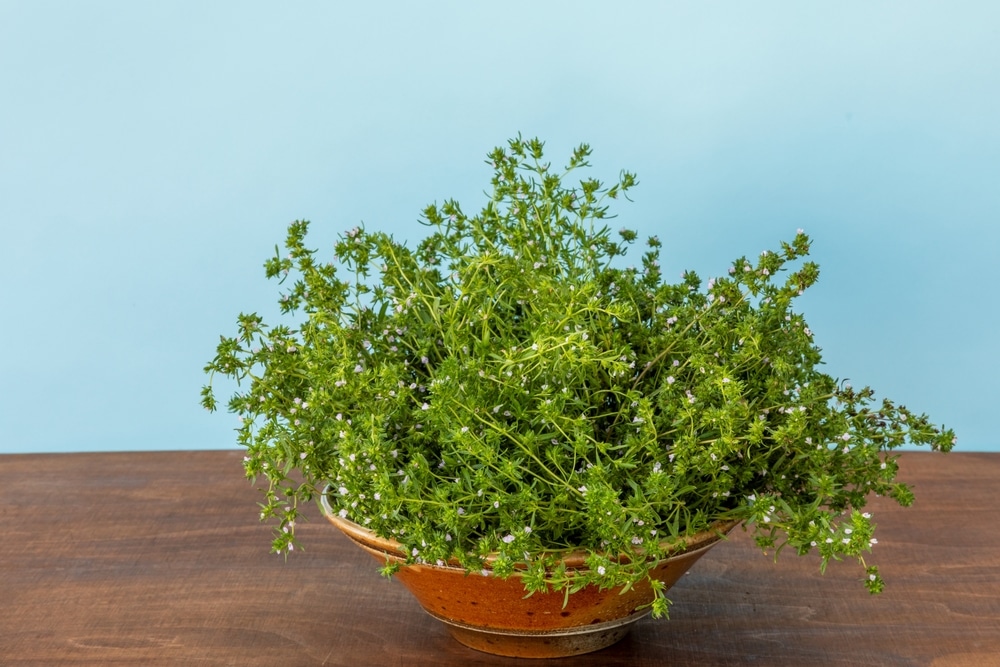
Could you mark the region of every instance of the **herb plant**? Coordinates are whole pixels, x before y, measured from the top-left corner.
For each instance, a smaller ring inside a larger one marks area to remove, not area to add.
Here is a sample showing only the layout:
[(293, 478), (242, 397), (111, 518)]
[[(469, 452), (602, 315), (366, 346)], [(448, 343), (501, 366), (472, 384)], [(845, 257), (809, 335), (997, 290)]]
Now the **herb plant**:
[[(894, 449), (908, 442), (948, 451), (955, 434), (866, 388), (856, 389), (820, 371), (821, 356), (808, 325), (792, 305), (820, 274), (816, 264), (805, 260), (811, 240), (801, 231), (772, 251), (738, 259), (707, 283), (689, 270), (677, 284), (665, 280), (659, 267), (660, 239), (649, 237), (639, 268), (621, 268), (619, 259), (638, 236), (630, 229), (611, 232), (609, 206), (638, 184), (626, 171), (610, 187), (592, 178), (568, 184), (570, 175), (588, 166), (589, 146), (578, 147), (561, 173), (544, 160), (542, 141), (517, 138), (489, 153), (493, 188), (482, 211), (470, 216), (452, 199), (422, 211), (429, 234), (413, 249), (384, 233), (356, 227), (340, 236), (329, 263), (306, 246), (307, 221), (289, 225), (285, 249), (266, 262), (266, 275), (283, 283), (281, 311), (302, 316), (299, 325), (267, 325), (257, 314), (240, 314), (236, 336), (223, 337), (207, 370), (239, 382), (227, 406), (242, 418), (238, 434), (249, 479), (267, 479), (261, 518), (276, 520), (275, 552), (293, 551), (300, 507), (331, 484), (330, 501), (340, 515), (402, 544), (411, 562), (456, 563), (478, 572), (490, 555), (494, 574), (504, 577), (521, 570), (527, 590), (575, 591), (586, 585), (617, 586), (639, 582), (680, 537), (702, 531), (721, 519), (745, 522), (761, 548), (820, 554), (822, 566), (846, 556), (860, 561), (868, 590), (878, 593), (884, 582), (865, 558), (875, 541), (865, 499), (874, 492), (910, 505), (911, 491), (896, 479)], [(589, 569), (572, 573), (559, 564), (559, 552), (568, 549), (586, 550)], [(668, 610), (662, 587), (653, 580), (655, 617)], [(217, 408), (210, 380), (201, 397), (208, 410)]]

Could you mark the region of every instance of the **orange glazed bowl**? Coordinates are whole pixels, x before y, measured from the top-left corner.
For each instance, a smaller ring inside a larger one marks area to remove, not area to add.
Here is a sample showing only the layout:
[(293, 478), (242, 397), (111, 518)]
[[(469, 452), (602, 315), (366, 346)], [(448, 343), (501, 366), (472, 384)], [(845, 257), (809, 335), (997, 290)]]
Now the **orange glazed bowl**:
[[(443, 622), (456, 640), (471, 648), (491, 654), (520, 657), (546, 658), (573, 655), (595, 651), (616, 643), (628, 633), (631, 624), (647, 615), (654, 595), (647, 580), (638, 581), (627, 591), (590, 585), (568, 596), (561, 591), (535, 593), (527, 597), (520, 575), (516, 573), (505, 579), (490, 574), (488, 562), (484, 572), (468, 572), (458, 565), (406, 564), (406, 558), (399, 542), (379, 537), (367, 529), (339, 516), (331, 507), (324, 493), (321, 499), (322, 512), (330, 522), (381, 563), (397, 563), (401, 567), (394, 575), (414, 596), (427, 613)], [(682, 548), (674, 555), (659, 562), (650, 574), (669, 588), (702, 556), (740, 522), (718, 522), (710, 529), (684, 539)], [(570, 570), (586, 570), (584, 552), (573, 552), (562, 558)]]

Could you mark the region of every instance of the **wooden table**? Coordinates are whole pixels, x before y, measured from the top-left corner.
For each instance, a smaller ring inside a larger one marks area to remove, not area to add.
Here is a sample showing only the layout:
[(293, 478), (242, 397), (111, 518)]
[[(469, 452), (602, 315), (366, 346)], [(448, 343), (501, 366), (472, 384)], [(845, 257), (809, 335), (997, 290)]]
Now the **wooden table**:
[(454, 642), (439, 623), (423, 613), (400, 584), (379, 578), (374, 561), (323, 521), (314, 506), (300, 535), (306, 549), (284, 560), (269, 553), (270, 527), (257, 522), (258, 493), (243, 477), (240, 451), (0, 455), (0, 665), (328, 665), (371, 666), (476, 665), (791, 665), (889, 665), (1000, 666), (1000, 531), (996, 524), (1000, 454), (903, 454), (901, 478), (914, 484), (918, 502), (905, 510), (879, 499), (871, 507), (879, 526), (875, 556), (888, 583), (884, 594), (872, 598), (859, 583), (860, 570), (852, 563), (833, 564), (821, 577), (816, 559), (783, 555), (777, 564), (757, 551), (748, 535), (737, 530), (729, 542), (713, 548), (671, 592), (674, 603), (669, 621), (642, 620), (622, 643), (598, 653), (563, 660), (527, 661), (479, 654)]

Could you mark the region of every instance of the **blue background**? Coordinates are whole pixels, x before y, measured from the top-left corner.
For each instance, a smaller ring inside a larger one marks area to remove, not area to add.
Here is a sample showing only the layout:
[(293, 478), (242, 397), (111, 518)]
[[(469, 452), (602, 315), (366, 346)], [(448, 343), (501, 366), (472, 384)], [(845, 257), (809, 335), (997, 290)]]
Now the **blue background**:
[(312, 219), (316, 244), (327, 248), (337, 233), (361, 223), (417, 240), (422, 206), (456, 196), (468, 211), (479, 207), (489, 177), (485, 153), (518, 132), (543, 138), (557, 165), (582, 141), (594, 146), (594, 176), (613, 179), (622, 167), (639, 173), (633, 202), (618, 209), (621, 223), (664, 240), (667, 275), (692, 267), (708, 278), (740, 255), (757, 253), (805, 228), (823, 275), (801, 304), (833, 375), (866, 385), (957, 430), (960, 450), (998, 449), (992, 424), (998, 375), (996, 270), (1000, 243), (1000, 4), (986, 1), (916, 2), (378, 2), (33, 2), (0, 3), (0, 452), (232, 447), (235, 416), (203, 412), (197, 397), (219, 333), (231, 334), (238, 311), (275, 312), (276, 289), (261, 268), (293, 218)]

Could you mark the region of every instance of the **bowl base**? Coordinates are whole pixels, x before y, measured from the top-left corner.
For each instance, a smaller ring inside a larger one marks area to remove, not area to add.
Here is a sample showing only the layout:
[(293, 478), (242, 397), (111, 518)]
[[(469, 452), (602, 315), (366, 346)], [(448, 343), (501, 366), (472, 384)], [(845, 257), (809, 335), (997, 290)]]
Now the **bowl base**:
[(621, 619), (584, 626), (557, 630), (531, 632), (490, 628), (480, 628), (461, 624), (433, 615), (444, 623), (453, 638), (467, 647), (490, 654), (526, 658), (551, 658), (572, 656), (597, 651), (617, 643), (627, 635), (631, 628), (631, 624), (646, 615), (638, 614)]

